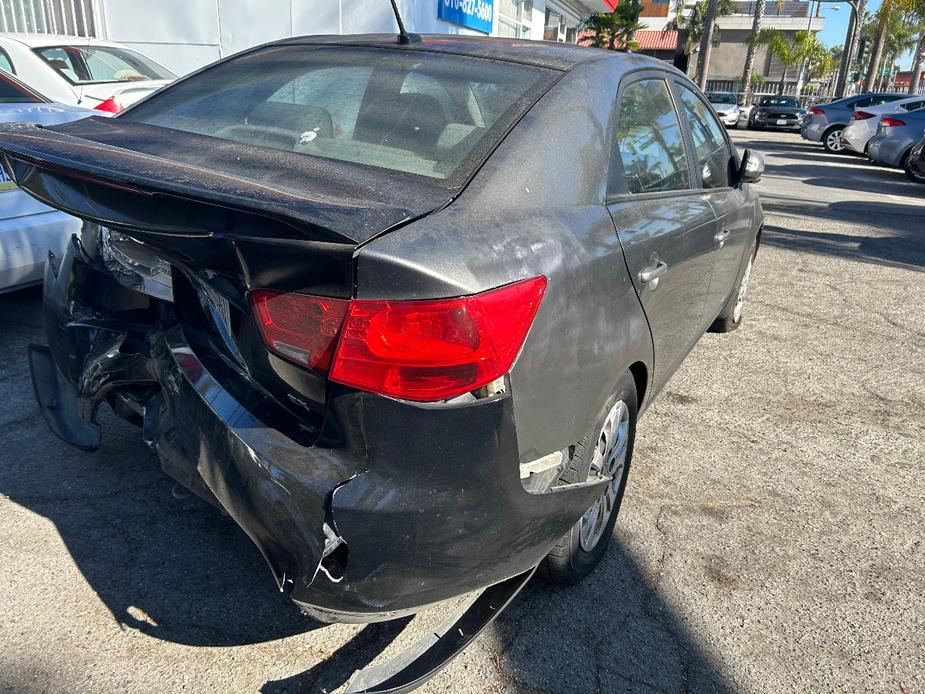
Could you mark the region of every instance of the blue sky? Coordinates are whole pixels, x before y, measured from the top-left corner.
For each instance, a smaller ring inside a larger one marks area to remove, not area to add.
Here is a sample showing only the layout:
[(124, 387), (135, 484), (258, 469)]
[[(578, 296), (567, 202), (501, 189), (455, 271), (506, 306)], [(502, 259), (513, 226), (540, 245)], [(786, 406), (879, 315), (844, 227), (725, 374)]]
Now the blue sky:
[[(822, 4), (821, 14), (825, 19), (825, 28), (819, 35), (820, 41), (829, 46), (839, 45), (844, 43), (848, 23), (850, 16), (850, 7), (846, 2), (831, 3), (827, 2)], [(912, 52), (902, 57), (899, 62), (903, 70), (910, 70), (912, 66)], [(868, 0), (868, 11), (875, 12), (881, 4), (881, 0)]]

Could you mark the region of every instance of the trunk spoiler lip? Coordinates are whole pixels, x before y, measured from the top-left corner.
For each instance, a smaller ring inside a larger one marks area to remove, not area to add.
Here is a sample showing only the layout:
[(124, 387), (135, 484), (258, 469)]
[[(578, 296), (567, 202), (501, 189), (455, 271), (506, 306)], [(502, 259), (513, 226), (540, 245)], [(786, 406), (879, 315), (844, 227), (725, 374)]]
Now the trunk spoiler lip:
[[(284, 223), (303, 234), (309, 242), (357, 246), (445, 206), (449, 200), (431, 201), (419, 211), (365, 200), (366, 207), (330, 199), (312, 200), (309, 194), (303, 196), (252, 180), (215, 170), (73, 135), (30, 123), (0, 124), (0, 159), (9, 176), (26, 192), (43, 203), (71, 214), (107, 226), (164, 235), (213, 236), (222, 232), (196, 234), (189, 230), (159, 228), (155, 220), (141, 230), (135, 222), (128, 223), (92, 216), (30, 190), (29, 178), (34, 171), (100, 186), (150, 198), (171, 198), (273, 219)], [(248, 239), (261, 240), (260, 236), (246, 235)], [(15, 163), (30, 167), (24, 170)], [(135, 172), (123, 167), (135, 167)]]

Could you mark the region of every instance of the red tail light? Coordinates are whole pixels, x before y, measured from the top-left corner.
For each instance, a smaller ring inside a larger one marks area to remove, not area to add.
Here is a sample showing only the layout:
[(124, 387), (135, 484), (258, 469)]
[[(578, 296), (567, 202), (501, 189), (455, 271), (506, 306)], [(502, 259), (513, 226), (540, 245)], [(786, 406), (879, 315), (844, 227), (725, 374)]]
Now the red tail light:
[(907, 124), (903, 121), (895, 118), (887, 117), (881, 117), (881, 126), (888, 127), (904, 126)]
[(323, 372), (328, 372), (349, 301), (342, 299), (327, 298), (265, 290), (256, 290), (251, 293), (251, 300), (263, 340), (270, 350), (296, 363)]
[(421, 401), (442, 400), (473, 391), (508, 373), (526, 338), (545, 291), (547, 278), (539, 276), (470, 296), (436, 300), (341, 300), (263, 290), (252, 291), (251, 300), (263, 339), (269, 349), (287, 359), (323, 372), (330, 370), (330, 380), (360, 389), (400, 398)]
[(809, 116), (810, 115), (823, 115), (824, 111), (820, 108), (816, 107), (811, 107), (808, 111)]
[(862, 111), (855, 111), (852, 116), (850, 120), (854, 121), (865, 120), (872, 118), (876, 115), (874, 114)]
[(361, 389), (410, 400), (428, 401), (445, 399), (478, 389), (508, 372), (524, 342), (546, 289), (546, 277), (540, 276), (467, 297), (427, 301), (351, 301), (343, 331), (335, 356), (330, 376), (331, 380)]
[(124, 107), (118, 102), (114, 96), (113, 96), (97, 105), (94, 109), (111, 113), (119, 113), (124, 110)]

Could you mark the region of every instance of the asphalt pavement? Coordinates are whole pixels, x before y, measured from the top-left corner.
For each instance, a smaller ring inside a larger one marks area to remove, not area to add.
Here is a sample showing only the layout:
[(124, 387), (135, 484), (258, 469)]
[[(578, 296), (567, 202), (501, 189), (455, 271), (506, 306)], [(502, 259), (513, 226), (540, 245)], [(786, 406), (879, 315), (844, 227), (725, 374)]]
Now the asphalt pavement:
[[(766, 153), (767, 173), (760, 185), (767, 223), (754, 272), (744, 326), (730, 335), (706, 335), (640, 423), (635, 459), (612, 547), (596, 573), (581, 586), (563, 590), (534, 582), (478, 641), (422, 692), (718, 692), (847, 691), (914, 692), (925, 690), (925, 189), (907, 181), (901, 172), (875, 167), (856, 157), (830, 155), (792, 134), (739, 132), (733, 138)], [(102, 450), (92, 454), (72, 450), (49, 434), (33, 402), (25, 353), (27, 343), (43, 341), (38, 290), (0, 296), (0, 672), (0, 689), (13, 691), (262, 692), (335, 691), (355, 669), (400, 650), (440, 615), (426, 614), (414, 621), (370, 626), (325, 626), (306, 619), (279, 594), (262, 558), (231, 520), (180, 490), (162, 473), (134, 427), (105, 414)]]

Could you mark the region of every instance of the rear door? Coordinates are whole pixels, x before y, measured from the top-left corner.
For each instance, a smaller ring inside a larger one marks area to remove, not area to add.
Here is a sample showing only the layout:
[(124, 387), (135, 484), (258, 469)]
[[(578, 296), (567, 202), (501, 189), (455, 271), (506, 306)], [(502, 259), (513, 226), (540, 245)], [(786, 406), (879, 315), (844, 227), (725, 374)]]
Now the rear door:
[(705, 304), (704, 327), (709, 326), (720, 311), (734, 288), (750, 236), (752, 225), (750, 208), (745, 205), (745, 196), (742, 189), (732, 187), (734, 157), (731, 143), (724, 128), (715, 117), (703, 98), (682, 81), (672, 80), (685, 129), (690, 133), (690, 147), (696, 171), (694, 183), (703, 198), (709, 202), (716, 216), (717, 222), (713, 230), (711, 255), (713, 259), (710, 285)]
[(666, 73), (659, 70), (633, 74), (622, 83), (618, 97), (618, 112), (610, 179), (608, 206), (623, 248), (628, 270), (645, 311), (653, 337), (655, 361), (654, 380), (657, 389), (664, 383), (703, 332), (702, 318), (710, 281), (712, 261), (714, 214), (709, 202), (695, 189), (693, 167)]

